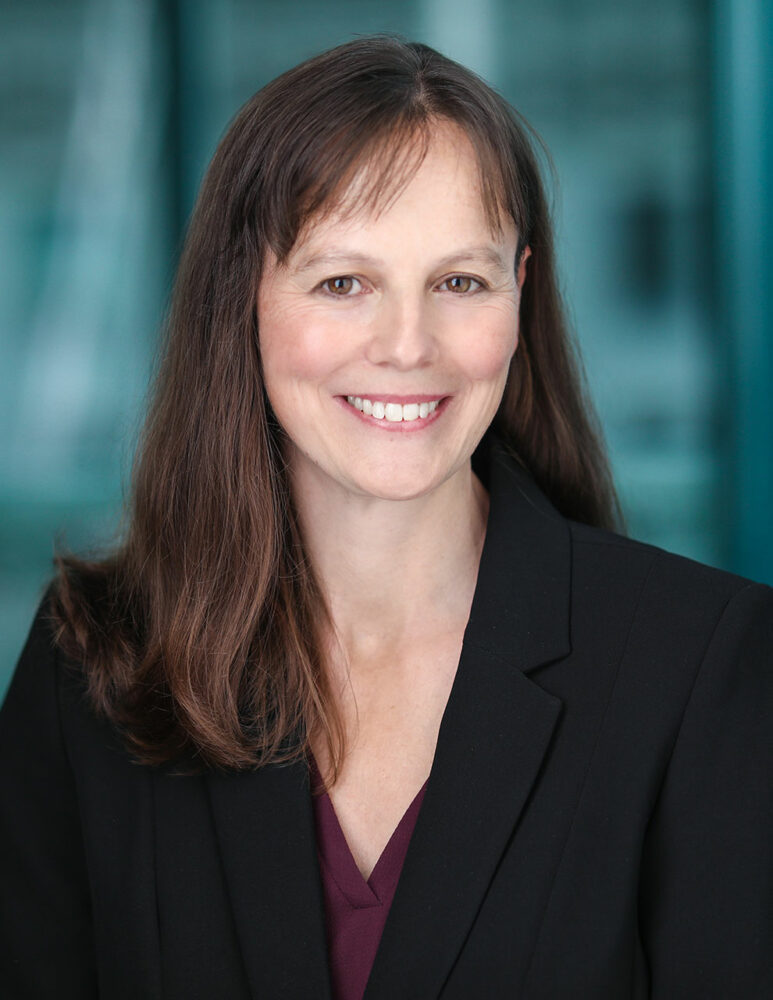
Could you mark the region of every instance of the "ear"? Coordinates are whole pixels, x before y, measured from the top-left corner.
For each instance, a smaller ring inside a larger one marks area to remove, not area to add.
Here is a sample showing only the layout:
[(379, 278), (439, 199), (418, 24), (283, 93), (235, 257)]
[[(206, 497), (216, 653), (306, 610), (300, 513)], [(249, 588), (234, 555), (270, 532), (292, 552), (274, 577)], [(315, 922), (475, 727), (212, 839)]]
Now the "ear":
[(518, 289), (521, 290), (526, 276), (526, 263), (532, 252), (529, 246), (527, 245), (522, 252), (518, 267), (517, 280)]

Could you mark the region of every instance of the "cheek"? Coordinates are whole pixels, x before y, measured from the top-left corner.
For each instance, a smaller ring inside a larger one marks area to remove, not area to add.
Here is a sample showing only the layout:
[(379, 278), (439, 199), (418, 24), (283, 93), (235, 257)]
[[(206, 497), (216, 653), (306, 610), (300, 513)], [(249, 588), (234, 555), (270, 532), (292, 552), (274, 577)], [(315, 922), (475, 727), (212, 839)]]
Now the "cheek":
[(325, 323), (310, 315), (297, 312), (292, 313), (276, 311), (264, 316), (259, 326), (259, 342), (267, 386), (279, 380), (286, 381), (312, 382), (325, 379), (345, 361), (351, 346), (341, 329), (329, 323)]
[(508, 311), (497, 311), (491, 315), (482, 317), (473, 325), (456, 338), (458, 362), (472, 381), (491, 382), (506, 377), (510, 362), (517, 346), (517, 312)]

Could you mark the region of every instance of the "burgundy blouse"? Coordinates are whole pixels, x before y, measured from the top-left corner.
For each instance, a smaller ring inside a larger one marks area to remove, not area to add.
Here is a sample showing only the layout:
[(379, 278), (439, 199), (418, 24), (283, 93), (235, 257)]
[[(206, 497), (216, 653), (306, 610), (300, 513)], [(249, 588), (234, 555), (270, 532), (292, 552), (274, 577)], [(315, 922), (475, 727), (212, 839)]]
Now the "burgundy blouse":
[[(402, 868), (409, 843), (426, 789), (426, 781), (406, 811), (385, 847), (367, 881), (363, 877), (356, 864), (337, 819), (332, 803), (327, 793), (313, 798), (318, 853), (325, 904), (328, 951), (332, 990), (335, 1000), (361, 1000), (363, 995)], [(311, 761), (312, 788), (319, 779), (315, 763)]]

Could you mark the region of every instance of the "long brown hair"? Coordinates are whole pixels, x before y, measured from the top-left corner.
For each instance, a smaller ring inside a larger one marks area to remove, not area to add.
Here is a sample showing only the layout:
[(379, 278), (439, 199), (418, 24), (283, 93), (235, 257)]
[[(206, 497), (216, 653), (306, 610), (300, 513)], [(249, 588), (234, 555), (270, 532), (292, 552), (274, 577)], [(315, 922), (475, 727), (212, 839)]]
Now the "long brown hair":
[(243, 769), (296, 759), (306, 752), (311, 735), (322, 734), (337, 776), (344, 745), (342, 726), (326, 676), (319, 640), (330, 613), (303, 546), (282, 457), (281, 432), (263, 389), (256, 313), (257, 292), (267, 246), (283, 264), (305, 225), (338, 207), (355, 173), (370, 180), (351, 209), (376, 208), (406, 185), (426, 153), (433, 125), (445, 121), (462, 126), (476, 150), (486, 213), (494, 232), (507, 211), (532, 253), (520, 308), (520, 342), (494, 425), (560, 511), (569, 517), (599, 526), (614, 526), (615, 500), (609, 470), (571, 348), (556, 282), (549, 212), (529, 126), (501, 97), (472, 72), (428, 47), (390, 35), (358, 38), (309, 60), (274, 79), (245, 104), (223, 137), (201, 187), (183, 250), (148, 412), (135, 459), (123, 541), (105, 558), (92, 560), (59, 553), (52, 605), (60, 647), (84, 666), (91, 704), (120, 729), (135, 760), (153, 764), (184, 759), (187, 765)]

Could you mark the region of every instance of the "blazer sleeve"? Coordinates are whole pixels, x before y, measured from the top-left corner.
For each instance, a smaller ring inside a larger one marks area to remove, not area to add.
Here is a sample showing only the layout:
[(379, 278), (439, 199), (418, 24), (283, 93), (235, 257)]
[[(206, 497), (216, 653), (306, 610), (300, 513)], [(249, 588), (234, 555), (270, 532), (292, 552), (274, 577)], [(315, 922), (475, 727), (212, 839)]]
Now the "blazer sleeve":
[(60, 720), (58, 688), (58, 660), (47, 619), (47, 595), (39, 607), (0, 712), (0, 995), (7, 1000), (34, 1000), (55, 997), (59, 1000), (82, 1000), (97, 996), (96, 973), (88, 883), (74, 779), (67, 758)]
[(728, 604), (713, 633), (693, 686), (645, 840), (640, 890), (640, 925), (644, 948), (650, 962), (651, 998), (700, 997), (704, 1000), (753, 1000), (773, 997), (773, 589), (753, 584), (742, 588)]

